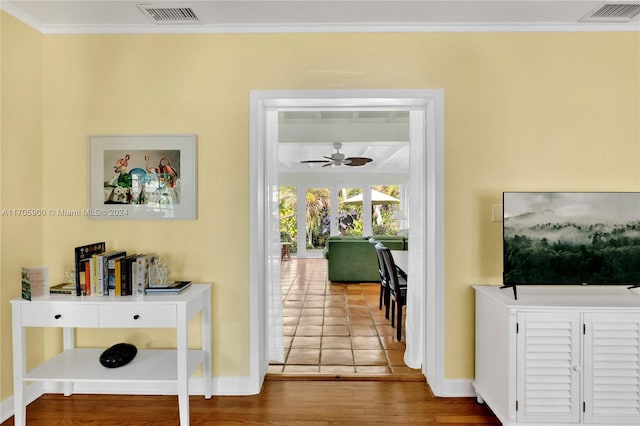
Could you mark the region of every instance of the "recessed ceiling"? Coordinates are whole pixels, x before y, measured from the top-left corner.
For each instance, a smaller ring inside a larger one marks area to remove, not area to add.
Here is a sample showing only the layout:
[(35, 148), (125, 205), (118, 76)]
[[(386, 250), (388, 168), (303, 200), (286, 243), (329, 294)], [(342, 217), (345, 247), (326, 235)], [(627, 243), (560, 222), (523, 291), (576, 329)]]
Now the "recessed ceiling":
[[(396, 174), (409, 173), (409, 111), (365, 110), (334, 110), (308, 111), (279, 111), (278, 142), (279, 173), (337, 173), (344, 174), (357, 173)], [(374, 160), (362, 166), (353, 167), (344, 165), (323, 167), (324, 163), (300, 163), (304, 160), (324, 160), (335, 152), (334, 145), (337, 141), (342, 144), (340, 151), (347, 157), (366, 157)]]
[[(106, 1), (91, 0), (59, 1), (3, 0), (0, 4), (2, 9), (44, 33), (234, 32), (395, 31), (418, 31), (519, 30), (554, 31), (558, 30), (613, 31), (617, 30), (634, 31), (640, 30), (640, 19), (634, 13), (634, 4), (639, 4), (640, 0), (603, 1), (501, 0), (412, 0), (209, 0), (175, 1), (165, 0), (143, 1), (116, 0)], [(598, 17), (598, 22), (590, 18), (593, 13), (612, 3), (622, 5), (622, 9), (615, 7), (606, 8), (606, 13), (623, 11), (621, 18)], [(157, 19), (144, 11), (149, 7), (156, 9), (170, 8), (166, 13), (173, 19)]]

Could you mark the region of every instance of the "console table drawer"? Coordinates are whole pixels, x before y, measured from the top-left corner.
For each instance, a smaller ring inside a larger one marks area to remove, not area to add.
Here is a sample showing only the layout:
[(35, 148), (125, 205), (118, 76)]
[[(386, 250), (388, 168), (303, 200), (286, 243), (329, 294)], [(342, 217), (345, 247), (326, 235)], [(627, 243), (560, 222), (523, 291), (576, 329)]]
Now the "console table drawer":
[(84, 305), (83, 304), (31, 303), (21, 305), (21, 320), (23, 326), (58, 327), (99, 327), (99, 317), (95, 305), (88, 304)]
[(106, 304), (100, 306), (100, 327), (112, 327), (125, 328), (130, 327), (153, 328), (166, 328), (176, 327), (176, 306), (173, 304), (161, 305), (163, 304), (155, 304), (151, 306), (145, 306), (141, 304), (134, 304), (110, 305)]

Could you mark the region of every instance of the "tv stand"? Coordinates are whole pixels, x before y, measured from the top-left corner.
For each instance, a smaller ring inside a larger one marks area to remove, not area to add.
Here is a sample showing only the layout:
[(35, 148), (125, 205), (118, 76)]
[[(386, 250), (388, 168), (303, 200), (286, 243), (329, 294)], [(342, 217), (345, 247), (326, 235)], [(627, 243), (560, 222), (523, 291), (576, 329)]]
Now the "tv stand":
[(519, 287), (519, 299), (515, 300), (497, 286), (474, 286), (476, 303), (475, 380), (473, 384), (479, 402), (486, 402), (504, 426), (535, 425), (571, 426), (582, 425), (640, 425), (640, 370), (637, 363), (640, 358), (640, 292), (619, 286), (570, 286), (528, 285)]
[[(12, 315), (14, 395), (14, 425), (21, 426), (26, 425), (25, 383), (30, 382), (63, 383), (65, 396), (72, 395), (74, 382), (108, 383), (113, 382), (144, 383), (175, 383), (178, 399), (180, 426), (189, 426), (189, 378), (198, 366), (202, 365), (204, 380), (204, 395), (206, 399), (211, 398), (211, 294), (210, 284), (194, 284), (181, 294), (169, 295), (121, 296), (102, 296), (48, 295), (34, 298), (30, 301), (19, 299), (11, 300)], [(105, 348), (88, 349), (75, 347), (74, 331), (80, 327), (89, 328), (172, 328), (176, 330), (177, 348), (172, 350), (150, 349), (139, 350), (135, 358), (128, 365), (111, 369), (103, 367), (99, 362), (99, 356)], [(26, 370), (26, 344), (25, 331), (26, 327), (55, 327), (63, 329), (63, 352), (29, 371)], [(188, 349), (188, 321), (201, 311), (202, 343), (200, 349)]]

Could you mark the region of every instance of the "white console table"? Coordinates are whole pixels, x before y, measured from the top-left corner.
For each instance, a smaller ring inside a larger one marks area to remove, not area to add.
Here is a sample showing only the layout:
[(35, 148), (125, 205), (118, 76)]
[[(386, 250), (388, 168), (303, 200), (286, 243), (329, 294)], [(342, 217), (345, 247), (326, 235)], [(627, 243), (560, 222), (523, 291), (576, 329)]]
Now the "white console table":
[(614, 426), (640, 423), (640, 289), (630, 290), (623, 286), (518, 286), (518, 300), (514, 299), (512, 289), (501, 289), (496, 286), (474, 286), (476, 297), (476, 323), (475, 390), (480, 402), (485, 401), (504, 425), (568, 425), (585, 424)]
[[(14, 421), (16, 426), (26, 425), (25, 382), (64, 382), (64, 395), (72, 395), (74, 382), (85, 382), (174, 383), (177, 387), (180, 421), (181, 426), (189, 426), (189, 378), (197, 367), (202, 363), (205, 390), (204, 395), (207, 399), (211, 398), (211, 292), (209, 284), (192, 284), (190, 288), (180, 294), (168, 294), (137, 296), (103, 296), (47, 295), (31, 300), (15, 299), (11, 301), (12, 311), (14, 393)], [(105, 368), (99, 362), (99, 356), (105, 348), (93, 349), (75, 348), (74, 328), (176, 328), (177, 348), (173, 350), (139, 350), (135, 358), (127, 365), (117, 368)], [(27, 372), (25, 357), (26, 352), (24, 331), (26, 327), (63, 327), (63, 341), (64, 351), (51, 359)], [(197, 312), (202, 312), (202, 344), (200, 350), (188, 349), (188, 322)]]

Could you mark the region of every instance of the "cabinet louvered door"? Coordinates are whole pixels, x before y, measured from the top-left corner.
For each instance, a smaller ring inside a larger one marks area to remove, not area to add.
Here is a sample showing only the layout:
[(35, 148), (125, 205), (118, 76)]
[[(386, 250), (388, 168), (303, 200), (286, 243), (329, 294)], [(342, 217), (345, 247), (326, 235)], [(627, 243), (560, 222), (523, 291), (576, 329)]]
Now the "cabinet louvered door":
[(584, 418), (586, 423), (640, 424), (640, 314), (585, 313), (584, 346)]
[(580, 314), (576, 312), (551, 312), (522, 312), (518, 314), (517, 341), (518, 360), (516, 386), (517, 411), (516, 416), (518, 422), (565, 423), (578, 423), (580, 419)]

